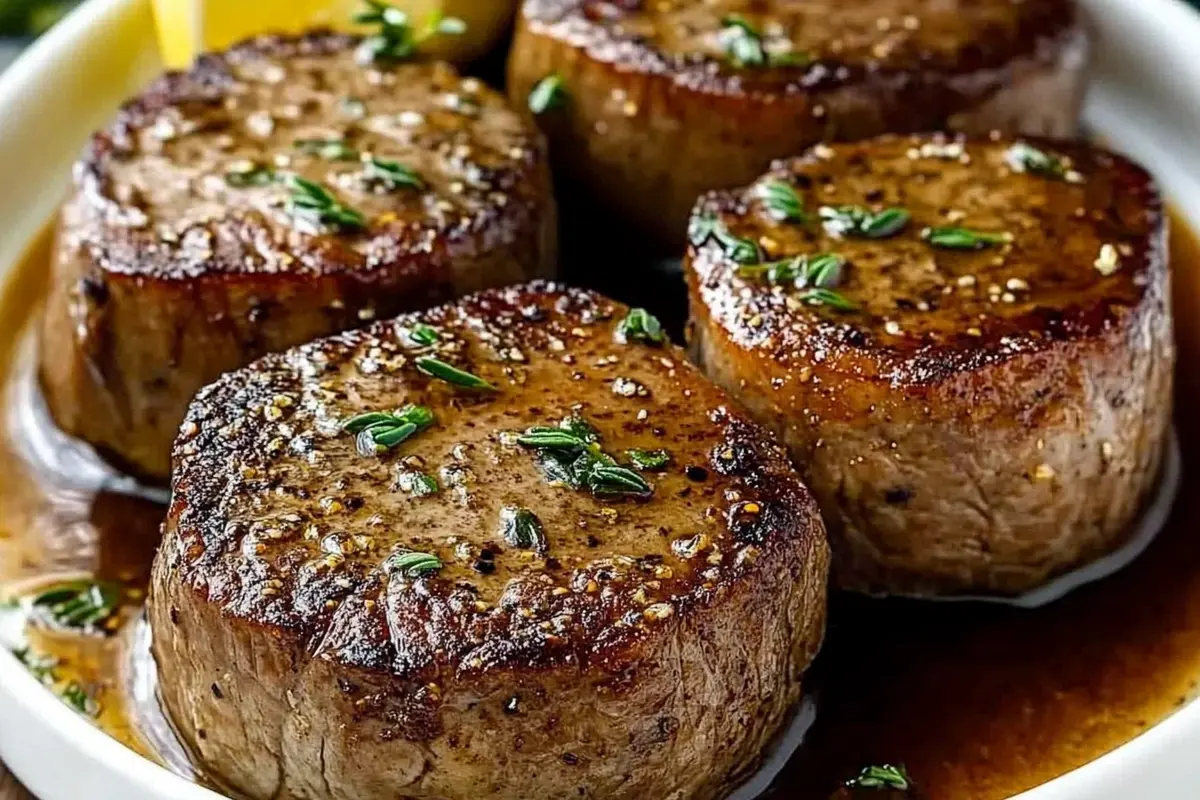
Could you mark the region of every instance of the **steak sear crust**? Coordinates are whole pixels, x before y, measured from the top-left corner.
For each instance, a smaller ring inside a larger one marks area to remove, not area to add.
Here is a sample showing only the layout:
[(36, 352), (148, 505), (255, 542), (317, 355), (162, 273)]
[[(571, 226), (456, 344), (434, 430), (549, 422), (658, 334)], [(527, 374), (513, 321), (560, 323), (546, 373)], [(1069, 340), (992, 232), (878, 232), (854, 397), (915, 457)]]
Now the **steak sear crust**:
[(1083, 95), (1088, 39), (1072, 0), (896, 0), (797, 2), (781, 0), (525, 0), (509, 65), (509, 91), (514, 103), (525, 103), (535, 85), (549, 74), (561, 77), (564, 100), (539, 118), (551, 142), (556, 167), (613, 213), (674, 254), (681, 249), (683, 228), (695, 199), (706, 190), (744, 186), (766, 169), (772, 159), (793, 155), (820, 141), (850, 141), (883, 134), (952, 129), (980, 133), (996, 129), (1052, 135), (1074, 134)]
[[(537, 282), (492, 292), (266, 357), (204, 389), (191, 407), (174, 451), (173, 497), (153, 575), (149, 611), (163, 700), (183, 738), (204, 766), (250, 798), (435, 798), (719, 797), (747, 775), (800, 696), (802, 674), (821, 644), (828, 554), (817, 506), (770, 435), (753, 423), (672, 346), (619, 341), (626, 308), (595, 294)], [(516, 440), (531, 426), (554, 426), (567, 417), (582, 419), (599, 434), (598, 446), (623, 465), (637, 465), (630, 449), (667, 450), (670, 461), (643, 469), (649, 496), (606, 497), (550, 481), (535, 451)], [(360, 413), (402, 408), (409, 403), (430, 408), (433, 422), (383, 455), (362, 454), (344, 423)], [(495, 386), (476, 391), (429, 376), (415, 365), (430, 354)], [(409, 550), (437, 557), (440, 570), (413, 576), (395, 567)], [(536, 514), (539, 529), (513, 538), (519, 508)], [(417, 490), (417, 473), (437, 479), (437, 491)]]
[[(115, 462), (147, 479), (166, 481), (171, 446), (189, 401), (204, 384), (260, 356), (406, 310), (425, 307), (469, 292), (551, 273), (555, 258), (555, 216), (544, 143), (536, 130), (510, 109), (500, 95), (442, 64), (406, 63), (387, 68), (365, 67), (356, 60), (354, 37), (317, 32), (300, 38), (262, 37), (201, 60), (189, 72), (169, 73), (122, 109), (109, 128), (93, 137), (75, 170), (74, 191), (60, 213), (53, 282), (45, 320), (41, 376), (50, 408), (63, 429), (89, 441)], [(362, 215), (360, 230), (336, 217), (321, 219), (291, 206), (296, 177), (311, 181), (345, 208)]]
[[(687, 262), (693, 345), (709, 376), (738, 396), (760, 421), (779, 432), (819, 501), (830, 533), (836, 583), (863, 592), (917, 594), (1020, 593), (1120, 547), (1154, 485), (1169, 435), (1174, 360), (1164, 213), (1157, 188), (1144, 170), (1121, 157), (1083, 143), (1035, 139), (951, 139), (932, 137), (886, 137), (862, 143), (816, 147), (800, 158), (780, 163), (748, 189), (711, 194), (698, 204)], [(731, 246), (741, 239), (760, 249), (745, 261), (775, 261), (802, 254), (837, 253), (845, 261), (827, 285), (855, 309), (842, 312), (787, 274), (733, 262)], [(842, 230), (832, 209), (848, 205), (876, 213), (902, 208), (912, 219), (894, 231), (895, 212), (875, 218), (875, 238)], [(782, 221), (766, 199), (782, 183), (801, 198), (805, 221)]]

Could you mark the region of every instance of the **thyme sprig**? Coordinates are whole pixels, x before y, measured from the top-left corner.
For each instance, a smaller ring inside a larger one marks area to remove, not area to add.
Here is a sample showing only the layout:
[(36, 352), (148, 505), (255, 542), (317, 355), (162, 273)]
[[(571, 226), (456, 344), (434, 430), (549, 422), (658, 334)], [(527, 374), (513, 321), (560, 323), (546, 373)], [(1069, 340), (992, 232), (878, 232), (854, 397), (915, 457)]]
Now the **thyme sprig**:
[(721, 247), (725, 255), (735, 263), (744, 264), (754, 264), (762, 261), (762, 250), (755, 241), (738, 236), (729, 231), (723, 222), (710, 212), (703, 212), (693, 217), (690, 223), (688, 232), (689, 240), (695, 247), (701, 247), (710, 240), (716, 241)]
[(52, 585), (30, 599), (31, 612), (34, 618), (57, 628), (92, 631), (103, 630), (106, 622), (113, 618), (120, 606), (123, 591), (117, 584), (87, 580), (75, 580)]
[(422, 28), (415, 30), (407, 13), (381, 0), (363, 0), (368, 8), (354, 16), (354, 23), (377, 26), (378, 31), (364, 40), (359, 50), (359, 60), (368, 63), (392, 63), (412, 58), (420, 47), (429, 40), (439, 35), (461, 36), (466, 30), (466, 23), (459, 18), (443, 16), (440, 11), (431, 14)]
[(356, 435), (356, 448), (359, 454), (365, 456), (379, 456), (388, 452), (417, 433), (431, 425), (434, 419), (433, 412), (427, 407), (410, 404), (398, 410), (381, 412), (369, 412), (357, 415), (345, 421), (342, 426), (345, 431)]
[(874, 212), (864, 207), (855, 205), (846, 205), (837, 207), (824, 206), (819, 209), (819, 215), (824, 222), (825, 229), (831, 236), (876, 239), (888, 238), (900, 232), (910, 222), (911, 216), (905, 208), (893, 207)]
[(393, 554), (385, 563), (385, 569), (389, 574), (397, 573), (404, 577), (412, 579), (419, 578), (438, 571), (444, 566), (440, 558), (433, 554), (413, 551), (409, 551)]
[(436, 345), (440, 340), (440, 334), (436, 328), (424, 323), (416, 323), (409, 328), (407, 335), (411, 342), (419, 346), (427, 347)]
[(903, 767), (885, 764), (876, 766), (867, 766), (857, 776), (845, 782), (845, 787), (859, 789), (889, 789), (901, 791), (906, 791), (911, 788), (912, 783)]
[(567, 96), (564, 79), (560, 74), (554, 73), (544, 77), (532, 89), (528, 98), (528, 107), (533, 114), (540, 115), (550, 110), (561, 107), (566, 104)]
[(760, 185), (756, 190), (756, 194), (772, 217), (782, 222), (790, 222), (803, 223), (808, 220), (808, 215), (804, 209), (804, 203), (798, 191), (792, 185), (780, 180), (772, 180)]
[(643, 308), (635, 308), (630, 310), (626, 316), (619, 324), (615, 331), (618, 341), (623, 343), (631, 341), (640, 341), (656, 345), (662, 345), (667, 339), (659, 320)]
[(557, 427), (545, 426), (533, 426), (517, 438), (518, 444), (536, 451), (539, 465), (548, 481), (562, 483), (576, 490), (587, 490), (596, 496), (632, 496), (646, 498), (652, 494), (653, 488), (637, 471), (620, 465), (600, 448), (598, 431), (579, 416), (565, 418)]
[(738, 266), (738, 274), (743, 277), (763, 278), (772, 285), (790, 285), (800, 290), (799, 299), (812, 305), (826, 305), (841, 311), (854, 311), (859, 307), (833, 288), (841, 282), (845, 259), (836, 253), (823, 253), (812, 255), (802, 255), (779, 261)]
[(289, 201), (289, 211), (294, 217), (304, 220), (317, 227), (327, 225), (340, 230), (349, 231), (359, 230), (365, 227), (366, 223), (365, 217), (358, 211), (342, 203), (331, 193), (319, 184), (292, 174), (288, 179), (288, 184), (291, 194)]
[(410, 188), (418, 190), (426, 189), (426, 184), (416, 171), (397, 162), (373, 157), (366, 162), (364, 173), (368, 181), (379, 185), (390, 191), (402, 188)]
[(431, 356), (424, 356), (414, 360), (418, 370), (424, 374), (463, 388), (484, 391), (497, 391), (496, 387), (485, 380), (473, 374), (457, 368), (441, 360)]
[(1026, 172), (1071, 183), (1083, 183), (1083, 177), (1079, 172), (1073, 169), (1069, 158), (1040, 149), (1025, 142), (1016, 142), (1005, 152), (1005, 161), (1014, 172), (1021, 173)]
[(641, 449), (626, 450), (626, 456), (636, 469), (643, 471), (660, 471), (666, 468), (671, 460), (670, 453), (664, 449), (649, 450)]
[(1010, 234), (1004, 233), (990, 233), (959, 227), (935, 227), (923, 229), (921, 237), (933, 246), (946, 249), (969, 250), (978, 250), (1001, 245), (1011, 240)]

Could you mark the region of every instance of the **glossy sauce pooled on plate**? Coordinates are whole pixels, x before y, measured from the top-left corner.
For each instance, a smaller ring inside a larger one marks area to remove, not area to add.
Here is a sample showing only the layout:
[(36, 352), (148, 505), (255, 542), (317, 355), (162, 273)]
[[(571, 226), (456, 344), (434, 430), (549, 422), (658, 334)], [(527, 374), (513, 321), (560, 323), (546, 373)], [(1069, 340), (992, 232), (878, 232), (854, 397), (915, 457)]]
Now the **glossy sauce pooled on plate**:
[[(1171, 524), (1140, 560), (1122, 573), (1038, 611), (835, 598), (826, 647), (811, 676), (818, 698), (818, 721), (769, 798), (824, 798), (867, 763), (903, 763), (926, 797), (1004, 798), (1074, 769), (1138, 735), (1187, 702), (1200, 678), (1200, 548), (1184, 521), (1200, 509), (1192, 467), (1200, 445), (1200, 428), (1180, 419), (1186, 482)], [(22, 445), (34, 432), (27, 430), (33, 350), (29, 329), (46, 288), (47, 243), (43, 238), (8, 279), (0, 303), (0, 363), (5, 379), (0, 465), (0, 576), (8, 594), (86, 573), (124, 585), (127, 607), (113, 616), (123, 624), (113, 637), (31, 631), (27, 661), (53, 655), (54, 689), (77, 700), (71, 682), (88, 695), (98, 726), (124, 743), (191, 778), (194, 772), (163, 730), (161, 717), (144, 691), (134, 692), (132, 676), (145, 674), (147, 653), (135, 646), (136, 616), (164, 508), (146, 500), (69, 487), (62, 476), (34, 468), (22, 456)], [(1200, 358), (1200, 245), (1178, 224), (1172, 239), (1180, 359), (1187, 366)], [(1200, 381), (1183, 369), (1178, 384), (1181, 408), (1200, 399)]]

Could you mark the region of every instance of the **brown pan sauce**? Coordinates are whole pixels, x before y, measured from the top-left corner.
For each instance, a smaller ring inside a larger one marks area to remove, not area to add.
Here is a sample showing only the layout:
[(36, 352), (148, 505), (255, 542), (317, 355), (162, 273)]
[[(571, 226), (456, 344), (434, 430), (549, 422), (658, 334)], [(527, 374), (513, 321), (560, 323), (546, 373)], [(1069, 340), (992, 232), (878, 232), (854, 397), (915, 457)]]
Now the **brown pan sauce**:
[[(1189, 414), (1178, 419), (1184, 462), (1184, 484), (1170, 524), (1140, 560), (1120, 574), (1045, 608), (1031, 611), (988, 606), (833, 598), (827, 644), (808, 681), (818, 701), (817, 723), (768, 796), (773, 800), (828, 798), (865, 764), (902, 763), (925, 797), (980, 800), (1010, 797), (1088, 762), (1145, 731), (1193, 697), (1200, 677), (1200, 543), (1187, 521), (1200, 517), (1200, 427)], [(29, 395), (13, 389), (32, 375), (30, 331), (48, 284), (49, 232), (37, 239), (0, 294), (0, 372), (5, 384), (0, 413), (0, 587), (12, 588), (82, 573), (125, 584), (132, 605), (120, 617), (132, 621), (145, 586), (163, 511), (156, 503), (119, 494), (73, 488), (40, 473), (19, 455), (13, 428), (27, 418), (16, 405)], [(191, 771), (163, 734), (162, 720), (143, 692), (133, 692), (135, 673), (144, 673), (144, 649), (132, 646), (137, 625), (129, 622), (110, 638), (31, 630), (29, 644), (37, 652), (57, 658), (56, 683), (76, 681), (100, 707), (95, 723), (126, 745), (187, 775)], [(1181, 224), (1175, 224), (1172, 251), (1180, 362), (1177, 407), (1188, 410), (1200, 401), (1200, 329), (1200, 241)]]

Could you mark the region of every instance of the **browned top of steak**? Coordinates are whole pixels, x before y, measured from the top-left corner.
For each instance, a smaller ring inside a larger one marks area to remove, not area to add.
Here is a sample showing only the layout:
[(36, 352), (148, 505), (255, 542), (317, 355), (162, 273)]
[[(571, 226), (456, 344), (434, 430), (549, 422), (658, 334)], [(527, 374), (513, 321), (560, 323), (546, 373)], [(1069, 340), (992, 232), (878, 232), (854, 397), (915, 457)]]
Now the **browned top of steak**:
[[(388, 321), (266, 358), (207, 387), (194, 402), (176, 445), (173, 493), (162, 556), (175, 578), (208, 598), (227, 618), (270, 627), (326, 660), (419, 681), (447, 670), (462, 677), (499, 669), (539, 669), (568, 664), (614, 671), (630, 664), (659, 634), (740, 591), (763, 569), (801, 576), (825, 547), (815, 505), (774, 441), (690, 366), (679, 348), (620, 339), (627, 308), (591, 293), (541, 282), (472, 296), (460, 303)], [(661, 470), (640, 470), (652, 491), (644, 496), (600, 496), (550, 479), (549, 467), (515, 437), (533, 426), (553, 426), (573, 416), (593, 426), (603, 451), (628, 466), (630, 449), (667, 450), (671, 461)], [(434, 423), (383, 455), (362, 455), (342, 425), (362, 412), (397, 409), (411, 402), (433, 410)], [(545, 532), (542, 546), (519, 546), (502, 532), (505, 507), (530, 509)], [(422, 374), (416, 361), (430, 355), (492, 383), (494, 390), (473, 390)], [(438, 572), (414, 577), (397, 568), (396, 553), (432, 553), (445, 564)], [(423, 496), (414, 483), (420, 472), (437, 478), (439, 491)]]
[[(371, 271), (382, 264), (431, 259), (469, 237), (504, 237), (513, 215), (538, 206), (545, 149), (537, 133), (509, 109), (500, 94), (440, 63), (404, 63), (384, 68), (358, 63), (355, 37), (318, 32), (300, 38), (260, 37), (220, 54), (203, 56), (191, 71), (168, 74), (122, 109), (112, 126), (94, 136), (75, 175), (78, 191), (72, 202), (73, 235), (84, 236), (108, 271), (164, 278), (192, 277), (202, 272), (261, 274)], [(362, 229), (341, 231), (290, 210), (291, 175), (319, 184), (340, 203), (363, 215)], [(410, 169), (420, 185), (394, 178), (387, 165)]]
[[(1085, 144), (1040, 140), (970, 140), (931, 137), (888, 137), (859, 143), (817, 147), (802, 157), (778, 164), (752, 187), (709, 195), (696, 206), (689, 253), (694, 288), (717, 326), (741, 346), (784, 367), (820, 361), (829, 369), (895, 386), (930, 384), (951, 375), (1051, 347), (1057, 342), (1100, 336), (1162, 308), (1167, 284), (1164, 215), (1158, 189), (1144, 170), (1122, 157)], [(738, 240), (748, 248), (744, 261), (765, 263), (832, 252), (846, 261), (834, 290), (855, 309), (840, 311), (785, 275), (735, 261)], [(899, 207), (912, 217), (902, 229), (873, 237), (839, 232), (831, 210), (853, 205), (875, 213)], [(795, 191), (805, 220), (781, 220), (765, 196), (781, 184)], [(992, 240), (963, 250), (937, 245), (931, 236), (948, 227), (987, 235)], [(1035, 162), (1044, 156), (1051, 167), (1038, 171)]]
[[(885, 77), (890, 74), (937, 73), (946, 76), (1001, 68), (1017, 57), (1035, 56), (1059, 38), (1080, 35), (1075, 4), (1069, 0), (900, 0), (797, 2), (786, 0), (526, 0), (524, 18), (550, 34), (586, 50), (592, 58), (648, 72), (672, 74), (694, 88), (711, 88), (717, 91), (796, 90), (854, 82), (864, 76)], [(755, 53), (736, 70), (739, 52), (731, 40), (747, 32), (759, 39), (762, 64)], [(739, 18), (746, 23), (745, 29), (730, 23)]]

